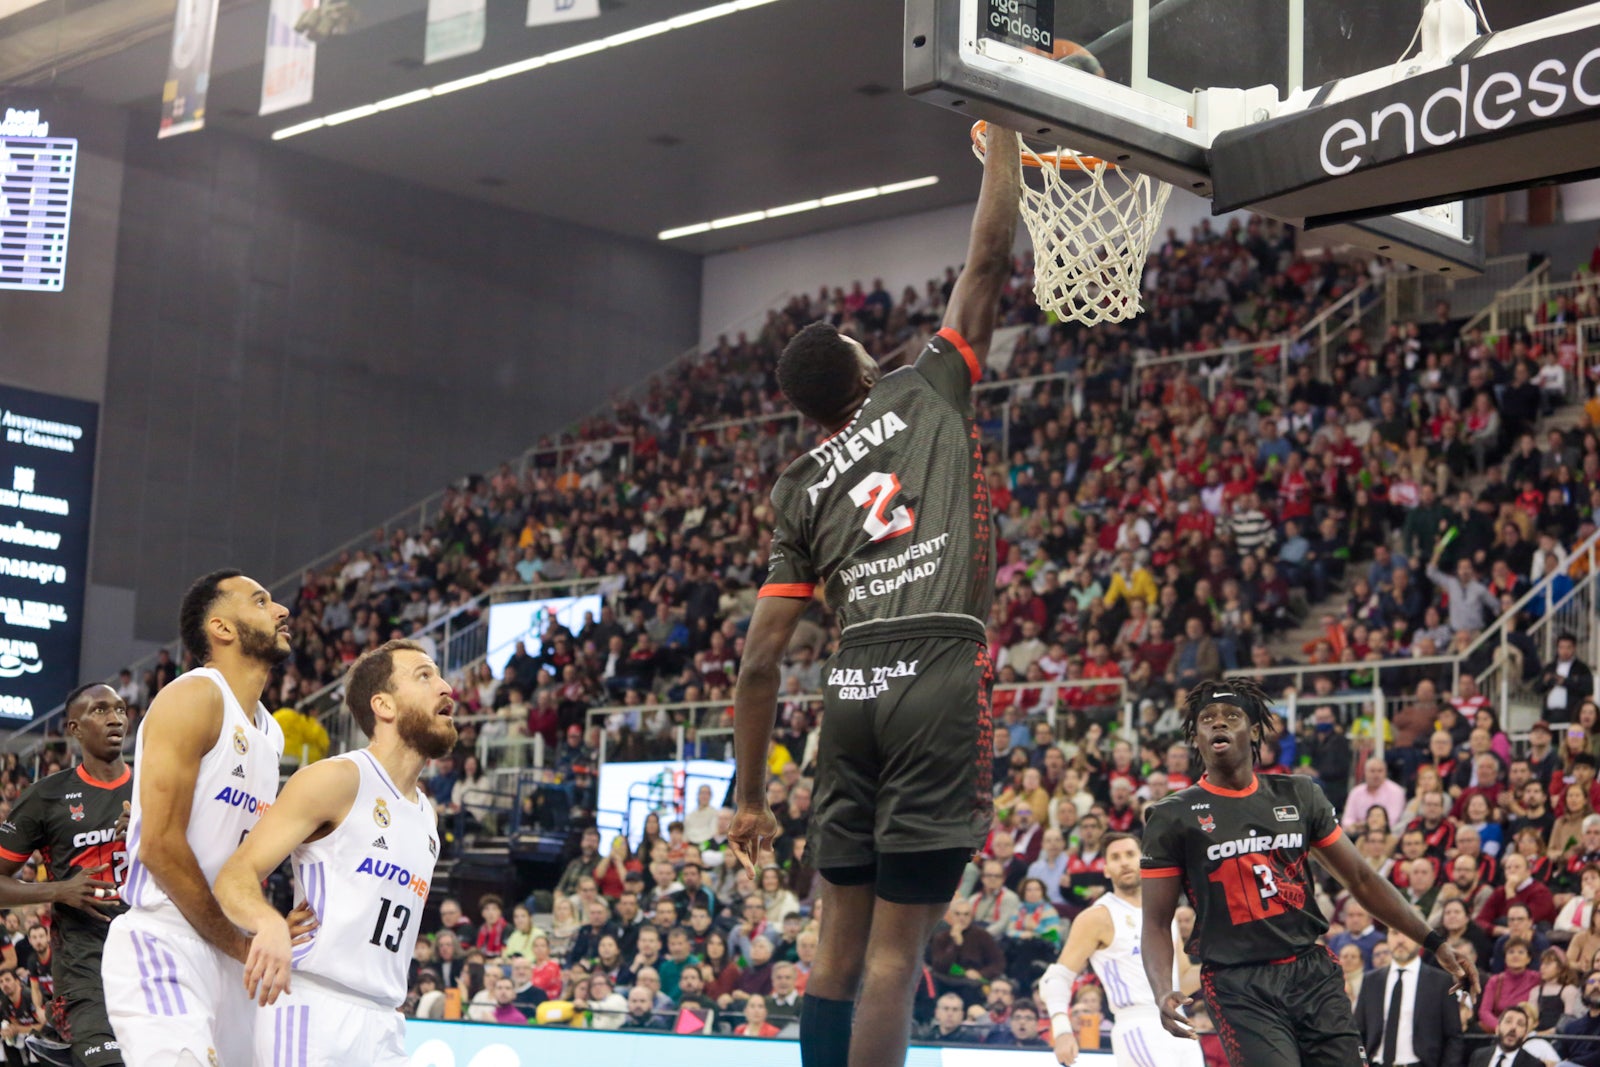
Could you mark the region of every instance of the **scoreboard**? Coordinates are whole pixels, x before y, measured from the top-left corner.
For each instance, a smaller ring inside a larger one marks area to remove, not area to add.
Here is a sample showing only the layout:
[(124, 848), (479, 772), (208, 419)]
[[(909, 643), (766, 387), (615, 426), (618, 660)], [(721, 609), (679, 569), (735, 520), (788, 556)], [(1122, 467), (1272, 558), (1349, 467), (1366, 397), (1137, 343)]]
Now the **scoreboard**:
[(49, 136), (49, 123), (41, 120), (39, 112), (8, 108), (0, 125), (0, 289), (36, 290), (59, 293), (64, 286), (72, 196), (78, 155), (77, 139)]

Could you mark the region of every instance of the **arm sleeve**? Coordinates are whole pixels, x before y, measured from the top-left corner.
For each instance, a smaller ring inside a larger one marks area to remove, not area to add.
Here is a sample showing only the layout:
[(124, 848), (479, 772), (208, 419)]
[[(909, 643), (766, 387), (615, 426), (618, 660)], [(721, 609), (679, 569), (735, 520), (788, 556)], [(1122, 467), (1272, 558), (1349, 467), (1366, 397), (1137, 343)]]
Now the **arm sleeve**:
[(1322, 848), (1332, 844), (1342, 833), (1337, 814), (1327, 796), (1319, 786), (1303, 778), (1295, 778), (1303, 805), (1310, 847)]
[(1150, 808), (1142, 839), (1141, 875), (1146, 878), (1175, 877), (1181, 875), (1184, 866), (1181, 833), (1176, 817), (1176, 809), (1172, 803), (1160, 803)]
[(0, 857), (19, 863), (26, 863), (30, 857), (44, 842), (44, 804), (39, 798), (36, 790), (30, 789), (20, 797), (9, 818), (0, 825)]
[(938, 393), (964, 414), (971, 415), (971, 387), (982, 377), (982, 369), (970, 344), (955, 330), (947, 327), (939, 331), (923, 350), (915, 364), (915, 369), (924, 376)]
[(797, 519), (801, 508), (801, 493), (789, 491), (787, 479), (781, 479), (771, 494), (776, 517), (770, 551), (767, 576), (757, 596), (778, 596), (810, 598), (817, 584), (817, 577), (808, 546), (802, 536)]

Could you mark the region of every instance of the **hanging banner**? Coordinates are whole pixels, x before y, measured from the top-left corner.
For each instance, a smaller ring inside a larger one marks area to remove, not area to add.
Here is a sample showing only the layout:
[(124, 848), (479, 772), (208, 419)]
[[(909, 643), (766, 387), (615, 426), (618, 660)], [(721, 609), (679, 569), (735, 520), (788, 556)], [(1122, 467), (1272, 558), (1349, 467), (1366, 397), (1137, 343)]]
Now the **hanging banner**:
[(177, 0), (174, 31), (167, 78), (163, 88), (162, 111), (158, 136), (164, 138), (203, 128), (219, 0)]
[(302, 14), (316, 9), (318, 0), (271, 0), (268, 16), (268, 27), (259, 115), (265, 115), (310, 103), (313, 98), (317, 44), (295, 30), (296, 22)]
[(478, 51), (484, 46), (486, 27), (485, 0), (429, 0), (427, 18), (424, 61), (429, 64)]
[(596, 18), (600, 15), (600, 0), (529, 0), (526, 22), (528, 26)]

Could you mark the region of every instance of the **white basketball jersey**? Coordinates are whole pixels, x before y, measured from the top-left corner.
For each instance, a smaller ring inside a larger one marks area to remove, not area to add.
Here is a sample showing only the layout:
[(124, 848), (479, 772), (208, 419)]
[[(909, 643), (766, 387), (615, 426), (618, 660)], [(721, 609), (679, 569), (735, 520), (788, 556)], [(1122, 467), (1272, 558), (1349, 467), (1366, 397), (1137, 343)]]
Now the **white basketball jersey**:
[[(1141, 909), (1108, 892), (1097, 899), (1093, 906), (1103, 907), (1110, 913), (1114, 932), (1111, 944), (1094, 952), (1090, 956), (1091, 965), (1105, 992), (1108, 1005), (1114, 1012), (1143, 1007), (1154, 1008), (1155, 1002), (1143, 965), (1141, 950), (1142, 926), (1143, 922)], [(1177, 962), (1174, 958), (1173, 988), (1177, 988)]]
[(333, 758), (350, 760), (360, 771), (359, 791), (347, 816), (328, 836), (298, 846), (290, 856), (301, 893), (321, 919), (311, 941), (294, 949), (293, 970), (334, 984), (389, 1009), (398, 1008), (408, 993), (407, 974), (439, 848), (435, 812), (419, 790), (415, 799), (404, 798), (376, 759), (365, 749)]
[[(201, 760), (195, 780), (186, 837), (208, 885), (212, 885), (222, 866), (276, 798), (284, 740), (282, 729), (259, 702), (252, 716), (246, 715), (221, 673), (213, 668), (200, 668), (184, 673), (183, 678), (207, 678), (216, 685), (222, 694), (224, 711), (217, 741)], [(181, 914), (138, 859), (143, 826), (141, 799), (144, 748), (141, 723), (135, 760), (128, 844), (131, 864), (122, 894), (132, 910), (181, 918)]]

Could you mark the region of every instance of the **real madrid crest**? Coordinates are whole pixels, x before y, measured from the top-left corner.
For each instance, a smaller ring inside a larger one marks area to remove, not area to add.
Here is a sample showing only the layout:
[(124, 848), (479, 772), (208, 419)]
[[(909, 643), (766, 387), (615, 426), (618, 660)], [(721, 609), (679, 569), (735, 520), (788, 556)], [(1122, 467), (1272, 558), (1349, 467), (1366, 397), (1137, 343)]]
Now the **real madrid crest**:
[(248, 739), (242, 727), (236, 725), (233, 735), (233, 746), (237, 754), (243, 755), (248, 752), (249, 744)]
[(208, 1060), (210, 1067), (219, 1067), (219, 1061), (218, 1056), (214, 1048), (208, 1048), (207, 1051)]
[(373, 811), (373, 817), (376, 824), (381, 828), (387, 828), (391, 822), (391, 817), (385, 801), (381, 797), (376, 799)]

